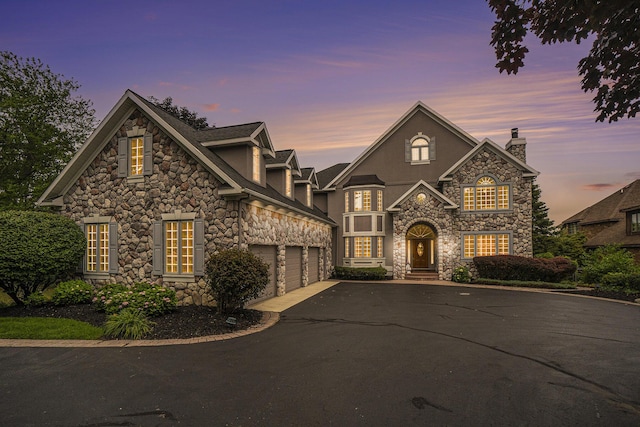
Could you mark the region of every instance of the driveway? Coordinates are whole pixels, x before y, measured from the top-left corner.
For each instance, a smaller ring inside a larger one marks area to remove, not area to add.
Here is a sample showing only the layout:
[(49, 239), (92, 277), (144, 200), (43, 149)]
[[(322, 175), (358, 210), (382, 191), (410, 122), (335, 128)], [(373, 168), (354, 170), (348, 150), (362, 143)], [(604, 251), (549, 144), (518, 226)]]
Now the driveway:
[(177, 346), (121, 348), (0, 348), (0, 423), (4, 426), (219, 426), (285, 425), (390, 426), (427, 425), (640, 426), (640, 306), (564, 295), (473, 288), (420, 285), (341, 283), (282, 313), (281, 322), (264, 332), (226, 341)]

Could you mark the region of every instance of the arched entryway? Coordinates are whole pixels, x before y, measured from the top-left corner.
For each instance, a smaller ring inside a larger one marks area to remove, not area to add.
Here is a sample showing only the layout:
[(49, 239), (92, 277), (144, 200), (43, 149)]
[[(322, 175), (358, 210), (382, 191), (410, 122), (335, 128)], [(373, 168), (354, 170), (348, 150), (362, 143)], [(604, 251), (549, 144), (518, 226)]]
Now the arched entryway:
[(412, 226), (407, 232), (406, 239), (407, 263), (411, 268), (411, 272), (422, 271), (437, 271), (437, 233), (432, 227), (424, 223), (419, 223)]

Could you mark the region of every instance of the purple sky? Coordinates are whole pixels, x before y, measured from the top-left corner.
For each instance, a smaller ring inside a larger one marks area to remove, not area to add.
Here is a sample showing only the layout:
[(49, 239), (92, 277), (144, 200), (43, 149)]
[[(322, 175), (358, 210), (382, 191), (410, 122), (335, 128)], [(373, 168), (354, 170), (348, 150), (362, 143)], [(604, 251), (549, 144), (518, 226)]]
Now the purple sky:
[(218, 126), (265, 120), (276, 149), (295, 148), (302, 166), (322, 169), (336, 163), (353, 160), (419, 99), (479, 140), (487, 137), (502, 146), (509, 140), (511, 127), (520, 127), (520, 136), (528, 139), (528, 163), (542, 173), (538, 179), (552, 219), (559, 222), (640, 177), (640, 118), (614, 123), (596, 123), (591, 94), (582, 93), (576, 67), (579, 59), (586, 55), (591, 44), (542, 46), (533, 38), (529, 40), (530, 52), (524, 69), (516, 76), (500, 75), (495, 67), (495, 56), (489, 44), (493, 16), (484, 0), (360, 1), (284, 1), (254, 0), (204, 1), (0, 0), (0, 48), (24, 57), (37, 57), (58, 73), (81, 83), (80, 95), (92, 101), (100, 121), (128, 88), (144, 96), (173, 97), (175, 103), (196, 111)]

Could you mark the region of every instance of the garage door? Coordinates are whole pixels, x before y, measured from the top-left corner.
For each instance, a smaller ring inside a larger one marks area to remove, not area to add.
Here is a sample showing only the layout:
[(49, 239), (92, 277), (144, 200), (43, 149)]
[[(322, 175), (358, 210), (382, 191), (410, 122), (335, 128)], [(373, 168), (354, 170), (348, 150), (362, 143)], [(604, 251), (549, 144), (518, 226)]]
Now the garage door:
[(320, 254), (319, 248), (310, 247), (308, 250), (308, 268), (309, 284), (319, 281), (319, 252)]
[(269, 266), (269, 282), (266, 287), (261, 296), (250, 302), (252, 303), (276, 296), (276, 252), (277, 246), (259, 245), (250, 245), (250, 251), (265, 261)]
[(302, 247), (288, 246), (285, 252), (285, 277), (286, 283), (285, 290), (288, 292), (294, 289), (301, 287), (302, 281)]

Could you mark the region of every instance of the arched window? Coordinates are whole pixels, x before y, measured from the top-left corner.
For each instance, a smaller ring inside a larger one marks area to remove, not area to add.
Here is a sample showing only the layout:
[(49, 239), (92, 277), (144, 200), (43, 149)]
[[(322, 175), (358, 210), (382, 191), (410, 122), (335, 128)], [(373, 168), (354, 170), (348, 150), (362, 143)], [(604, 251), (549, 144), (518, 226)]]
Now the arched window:
[(498, 184), (495, 179), (489, 176), (482, 176), (476, 182), (474, 186), (468, 186), (463, 188), (463, 205), (465, 211), (504, 210), (510, 209), (510, 197), (509, 186), (504, 184)]
[(411, 142), (411, 161), (414, 162), (426, 161), (429, 160), (429, 142), (426, 138), (422, 137), (418, 137)]

